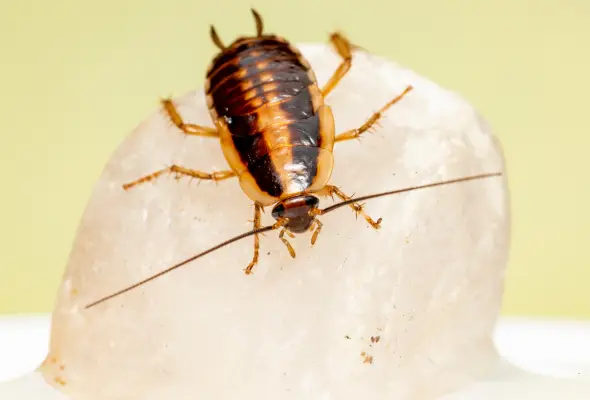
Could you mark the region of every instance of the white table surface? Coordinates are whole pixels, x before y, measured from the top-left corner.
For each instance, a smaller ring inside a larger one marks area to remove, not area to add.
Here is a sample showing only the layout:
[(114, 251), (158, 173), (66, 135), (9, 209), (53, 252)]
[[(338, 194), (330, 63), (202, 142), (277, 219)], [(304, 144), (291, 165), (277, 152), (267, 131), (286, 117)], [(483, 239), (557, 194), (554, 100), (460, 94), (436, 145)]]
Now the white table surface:
[[(590, 381), (590, 321), (571, 321), (505, 318), (500, 320), (495, 336), (496, 342), (500, 352), (509, 362), (528, 371), (558, 378), (574, 378)], [(50, 321), (48, 315), (29, 316), (0, 316), (0, 382), (14, 379), (34, 370), (42, 361), (47, 353)]]

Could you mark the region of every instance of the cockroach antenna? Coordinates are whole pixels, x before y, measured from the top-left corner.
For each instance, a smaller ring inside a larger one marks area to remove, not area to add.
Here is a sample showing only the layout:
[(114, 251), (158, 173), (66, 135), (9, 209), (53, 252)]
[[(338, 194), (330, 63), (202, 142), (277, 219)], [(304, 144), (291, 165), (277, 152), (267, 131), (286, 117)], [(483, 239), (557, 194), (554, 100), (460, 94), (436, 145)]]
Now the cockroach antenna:
[(123, 294), (158, 278), (191, 262), (208, 254), (244, 238), (276, 229), (274, 224), (247, 232), (234, 237), (206, 250), (172, 266), (153, 275), (143, 280), (107, 296), (89, 304), (85, 308), (87, 309), (95, 306), (108, 300)]
[[(297, 218), (301, 218), (301, 216), (294, 217), (278, 217), (275, 224), (252, 230), (239, 235), (225, 241), (185, 260), (151, 276), (143, 280), (89, 304), (84, 308), (88, 309), (132, 290), (164, 275), (204, 256), (240, 240), (251, 236), (278, 229), (283, 228), (280, 238), (284, 232), (284, 227), (294, 224), (298, 224)], [(503, 172), (495, 172), (476, 175), (410, 187), (372, 194), (346, 200), (323, 209), (316, 208), (312, 206), (309, 209), (307, 218), (319, 224), (313, 235), (312, 244), (313, 244), (322, 225), (316, 220), (316, 216), (327, 214), (339, 208), (367, 200), (419, 190), (436, 187), (440, 186), (501, 176)]]

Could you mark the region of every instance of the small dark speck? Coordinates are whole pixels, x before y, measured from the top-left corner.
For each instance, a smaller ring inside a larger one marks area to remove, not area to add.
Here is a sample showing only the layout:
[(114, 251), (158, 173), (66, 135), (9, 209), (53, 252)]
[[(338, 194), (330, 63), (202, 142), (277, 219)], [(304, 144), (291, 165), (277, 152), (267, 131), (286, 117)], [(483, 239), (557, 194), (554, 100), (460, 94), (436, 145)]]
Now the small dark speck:
[(270, 255), (271, 253), (272, 252), (267, 252), (267, 255)]
[(350, 340), (352, 338), (348, 335), (346, 335), (345, 338), (346, 339)]

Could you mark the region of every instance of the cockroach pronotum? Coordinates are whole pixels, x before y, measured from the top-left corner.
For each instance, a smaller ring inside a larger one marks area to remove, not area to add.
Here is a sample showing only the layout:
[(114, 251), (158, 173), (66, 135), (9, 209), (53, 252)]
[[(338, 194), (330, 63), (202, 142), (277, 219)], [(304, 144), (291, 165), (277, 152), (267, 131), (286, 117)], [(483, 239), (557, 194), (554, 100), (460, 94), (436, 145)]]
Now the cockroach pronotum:
[[(205, 180), (219, 181), (231, 178), (238, 178), (243, 191), (254, 203), (254, 229), (232, 238), (133, 285), (87, 305), (89, 308), (140, 286), (205, 255), (247, 237), (254, 236), (254, 253), (252, 261), (243, 271), (250, 275), (259, 258), (259, 233), (280, 229), (279, 237), (293, 258), (296, 252), (285, 237), (312, 231), (311, 244), (315, 243), (322, 226), (317, 217), (347, 205), (376, 229), (380, 228), (381, 218), (376, 221), (366, 214), (359, 202), (370, 199), (421, 189), (502, 175), (500, 171), (352, 198), (335, 186), (329, 184), (334, 162), (332, 151), (335, 143), (358, 138), (371, 129), (388, 109), (412, 90), (411, 84), (376, 112), (360, 127), (336, 135), (334, 118), (330, 106), (323, 101), (351, 68), (353, 45), (340, 33), (331, 33), (330, 40), (342, 60), (338, 67), (326, 83), (320, 88), (310, 64), (293, 45), (280, 36), (264, 33), (262, 17), (252, 9), (256, 27), (256, 35), (239, 38), (226, 47), (211, 25), (210, 37), (220, 51), (208, 67), (205, 89), (208, 108), (215, 127), (208, 127), (185, 123), (170, 99), (162, 99), (163, 108), (176, 127), (186, 134), (220, 139), (222, 150), (230, 170), (208, 173), (174, 165), (123, 185), (125, 190), (169, 173)], [(261, 228), (260, 220), (263, 208), (271, 205), (275, 224)], [(343, 201), (323, 209), (319, 208), (319, 196), (336, 196)]]

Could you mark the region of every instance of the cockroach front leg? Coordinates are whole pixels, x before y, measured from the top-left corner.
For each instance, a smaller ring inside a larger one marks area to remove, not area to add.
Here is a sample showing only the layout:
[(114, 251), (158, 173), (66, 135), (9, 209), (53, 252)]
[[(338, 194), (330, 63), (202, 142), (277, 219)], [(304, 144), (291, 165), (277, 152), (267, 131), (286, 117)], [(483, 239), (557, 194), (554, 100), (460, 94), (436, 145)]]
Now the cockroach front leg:
[[(365, 213), (362, 205), (358, 203), (352, 203), (348, 205), (354, 210), (357, 215), (362, 215), (369, 224), (375, 229), (379, 229), (382, 218), (379, 218), (376, 222), (369, 216)], [(322, 191), (318, 193), (320, 195), (333, 197), (335, 195), (344, 201), (352, 199), (335, 186), (331, 185), (327, 185)], [(321, 225), (317, 227), (321, 229)]]
[[(260, 249), (259, 235), (255, 233), (254, 238), (254, 255), (252, 261), (244, 271), (248, 275), (252, 274), (253, 267), (257, 264), (259, 257), (259, 247)], [(253, 230), (259, 229), (261, 226), (260, 222), (261, 216), (262, 206), (257, 203), (254, 204), (255, 207), (254, 218), (253, 222), (254, 226)]]
[(317, 240), (318, 236), (320, 233), (323, 226), (323, 225), (319, 220), (315, 219), (314, 221), (314, 225), (312, 226), (313, 232), (311, 240), (311, 245), (313, 246)]
[(215, 128), (205, 127), (199, 125), (193, 124), (189, 124), (185, 123), (177, 110), (175, 106), (169, 98), (161, 100), (162, 105), (168, 116), (175, 126), (182, 130), (185, 134), (190, 135), (194, 135), (198, 136), (218, 138), (219, 134)]
[(385, 111), (393, 105), (399, 101), (409, 92), (414, 88), (412, 86), (408, 86), (402, 93), (391, 100), (383, 106), (380, 110), (376, 112), (359, 128), (350, 130), (340, 134), (335, 137), (335, 142), (344, 141), (359, 138), (362, 134), (366, 132), (374, 126), (382, 116)]
[(343, 60), (337, 69), (332, 75), (324, 86), (321, 91), (322, 95), (325, 97), (332, 91), (351, 68), (352, 60), (352, 45), (344, 36), (339, 33), (333, 33), (330, 37), (330, 41), (340, 56)]
[(287, 248), (289, 253), (292, 258), (296, 258), (296, 253), (294, 249), (288, 240), (284, 237), (286, 235), (292, 238), (296, 237), (291, 232), (284, 228), (283, 228), (278, 236), (279, 238)]
[(132, 182), (123, 185), (123, 189), (127, 190), (135, 186), (154, 180), (163, 175), (168, 173), (172, 173), (176, 174), (176, 180), (183, 176), (186, 176), (198, 179), (205, 180), (219, 181), (231, 178), (236, 176), (235, 172), (230, 170), (207, 173), (189, 169), (177, 165), (173, 165), (167, 168), (163, 169), (142, 177)]

